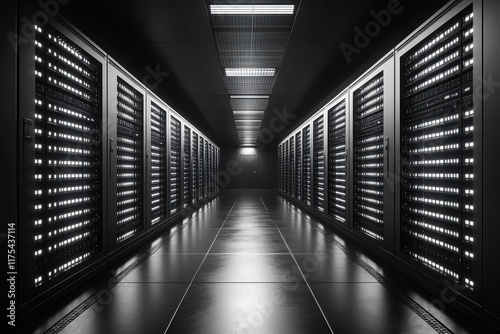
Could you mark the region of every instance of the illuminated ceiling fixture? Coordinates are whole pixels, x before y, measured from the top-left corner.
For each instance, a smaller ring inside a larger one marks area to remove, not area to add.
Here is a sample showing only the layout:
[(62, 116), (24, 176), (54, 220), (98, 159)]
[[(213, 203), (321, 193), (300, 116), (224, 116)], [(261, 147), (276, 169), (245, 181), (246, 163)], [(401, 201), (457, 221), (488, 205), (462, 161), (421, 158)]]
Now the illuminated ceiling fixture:
[(226, 68), (225, 71), (227, 77), (266, 77), (266, 76), (270, 77), (274, 76), (275, 72), (275, 68)]
[(212, 15), (292, 15), (294, 12), (294, 5), (210, 5), (210, 10)]
[(237, 115), (264, 115), (264, 111), (256, 111), (240, 110), (236, 110), (232, 112), (234, 113), (232, 114)]
[(233, 99), (267, 99), (270, 97), (267, 95), (230, 95), (230, 98)]

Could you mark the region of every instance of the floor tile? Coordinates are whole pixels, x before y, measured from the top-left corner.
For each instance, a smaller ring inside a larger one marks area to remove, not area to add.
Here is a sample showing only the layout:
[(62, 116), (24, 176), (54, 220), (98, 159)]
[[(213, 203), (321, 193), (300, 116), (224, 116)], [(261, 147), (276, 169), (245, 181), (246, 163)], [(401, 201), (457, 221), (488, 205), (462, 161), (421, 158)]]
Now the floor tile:
[(310, 292), (304, 283), (285, 284), (281, 283), (194, 283), (189, 290), (167, 333), (192, 333), (209, 334), (244, 333), (285, 333), (289, 334), (300, 333), (311, 333), (324, 334), (331, 333)]
[(364, 334), (368, 333), (379, 334), (397, 333), (404, 334), (426, 334), (435, 332), (428, 324), (380, 284), (376, 283), (309, 283), (335, 334)]
[(289, 253), (277, 229), (222, 229), (215, 242), (210, 252), (215, 253)]
[(261, 254), (257, 253), (251, 254), (214, 254), (210, 253), (205, 260), (196, 277), (195, 282), (292, 282), (303, 281), (302, 276), (300, 275), (294, 260), (290, 254)]
[(349, 258), (348, 254), (342, 253), (335, 253), (331, 254), (323, 253), (324, 254), (318, 253), (314, 254), (293, 254), (296, 260), (308, 282), (378, 282), (369, 273)]
[(188, 286), (186, 283), (149, 283), (145, 284), (131, 283), (120, 283), (69, 324), (61, 333), (68, 334), (86, 333), (99, 334), (109, 334), (113, 333), (128, 334), (146, 333), (151, 334), (163, 334), (178, 305)]
[(173, 253), (169, 253), (160, 252), (154, 254), (138, 267), (136, 268), (125, 277), (121, 282), (185, 282), (190, 283), (204, 258), (206, 254)]

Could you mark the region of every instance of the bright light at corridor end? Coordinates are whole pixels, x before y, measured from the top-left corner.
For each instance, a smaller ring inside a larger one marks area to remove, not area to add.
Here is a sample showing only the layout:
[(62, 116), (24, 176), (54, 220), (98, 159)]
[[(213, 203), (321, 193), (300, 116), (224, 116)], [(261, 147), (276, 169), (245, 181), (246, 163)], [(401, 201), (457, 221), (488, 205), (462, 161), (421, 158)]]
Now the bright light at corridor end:
[(292, 15), (294, 12), (294, 5), (210, 5), (211, 14), (214, 15)]
[(275, 68), (226, 68), (225, 70), (226, 76), (231, 77), (247, 77), (268, 76), (274, 76), (275, 72)]

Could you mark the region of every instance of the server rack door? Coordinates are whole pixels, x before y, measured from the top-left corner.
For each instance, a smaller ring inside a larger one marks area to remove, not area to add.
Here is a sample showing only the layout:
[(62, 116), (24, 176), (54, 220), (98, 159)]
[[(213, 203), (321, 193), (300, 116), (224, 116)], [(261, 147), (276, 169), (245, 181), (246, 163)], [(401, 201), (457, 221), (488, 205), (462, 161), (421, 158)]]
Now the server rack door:
[(296, 188), (295, 171), (295, 139), (292, 135), (289, 140), (289, 149), (290, 159), (289, 163), (290, 179), (290, 194), (292, 197), (296, 197), (296, 193), (295, 192)]
[(321, 212), (324, 212), (325, 198), (325, 169), (324, 130), (324, 115), (321, 115), (314, 120), (313, 121), (313, 191), (313, 204), (314, 208)]
[(181, 122), (175, 117), (171, 114), (170, 119), (170, 181), (170, 214), (175, 214), (179, 212), (181, 207), (181, 158), (182, 154), (181, 147)]
[(147, 105), (149, 123), (148, 124), (148, 148), (149, 155), (147, 170), (149, 170), (149, 188), (148, 195), (150, 206), (147, 220), (151, 226), (166, 221), (168, 214), (167, 192), (168, 192), (167, 154), (168, 134), (167, 128), (168, 120), (168, 108), (164, 106), (162, 102), (148, 94)]
[(203, 196), (205, 199), (208, 195), (208, 188), (209, 168), (209, 155), (208, 142), (205, 138), (204, 145), (204, 158), (203, 156), (204, 163), (204, 167), (203, 174), (204, 172), (203, 179)]
[(208, 195), (211, 195), (213, 191), (213, 147), (211, 143), (209, 143), (208, 158), (209, 163), (208, 164), (209, 168), (208, 175)]
[(20, 48), (19, 59), (19, 109), (20, 139), (19, 220), (19, 230), (18, 267), (13, 270), (19, 272), (19, 302), (21, 309), (30, 302), (36, 303), (51, 296), (40, 297), (44, 292), (102, 259), (106, 249), (104, 241), (105, 235), (103, 224), (106, 213), (103, 202), (106, 189), (103, 185), (104, 152), (103, 145), (104, 136), (102, 126), (104, 118), (103, 109), (106, 100), (105, 89), (106, 76), (104, 55), (73, 32), (56, 21), (43, 27), (35, 27), (35, 38)]
[(110, 61), (108, 65), (108, 130), (109, 138), (108, 142), (109, 166), (108, 175), (109, 189), (108, 194), (109, 205), (108, 226), (110, 247), (117, 248), (127, 240), (141, 235), (144, 229), (145, 215), (145, 191), (144, 155), (146, 147), (144, 138), (148, 138), (145, 134), (147, 120), (145, 116), (145, 88), (117, 65)]
[(311, 177), (312, 173), (311, 158), (311, 127), (309, 123), (302, 130), (302, 138), (303, 142), (302, 146), (303, 152), (303, 166), (302, 170), (303, 174), (302, 181), (303, 179), (303, 190), (302, 199), (305, 204), (310, 205), (312, 204), (312, 186)]
[(218, 193), (220, 190), (220, 172), (221, 156), (221, 152), (219, 147), (217, 147), (217, 156), (216, 173), (216, 189)]
[(391, 54), (377, 64), (350, 89), (351, 126), (352, 130), (351, 145), (353, 149), (352, 160), (352, 216), (352, 229), (357, 235), (370, 241), (375, 241), (377, 245), (390, 252), (394, 251), (394, 122), (394, 58)]
[(328, 123), (328, 203), (328, 214), (334, 218), (334, 222), (344, 224), (347, 222), (348, 214), (348, 189), (347, 185), (348, 179), (347, 175), (348, 167), (348, 159), (347, 134), (346, 130), (347, 120), (346, 114), (347, 108), (347, 93), (332, 103), (332, 107), (327, 111)]
[(191, 193), (192, 201), (193, 204), (199, 200), (199, 193), (198, 189), (199, 181), (199, 154), (198, 135), (197, 133), (193, 131), (192, 144), (192, 162), (193, 160), (192, 169), (192, 189)]
[(298, 200), (302, 200), (302, 138), (301, 133), (299, 130), (294, 137), (296, 150), (295, 148), (295, 193)]
[(182, 186), (183, 202), (182, 207), (186, 209), (191, 202), (191, 191), (190, 187), (191, 181), (190, 181), (192, 161), (191, 163), (191, 130), (188, 126), (184, 124), (183, 143), (183, 159), (182, 157), (183, 162), (182, 169), (183, 179)]
[(199, 172), (199, 186), (198, 184), (199, 198), (200, 200), (204, 198), (204, 190), (203, 192), (204, 186), (205, 165), (204, 154), (204, 148), (205, 142), (204, 138), (200, 135), (199, 140), (199, 165), (200, 163)]
[(473, 33), (482, 25), (475, 22), (472, 1), (465, 1), (448, 12), (427, 29), (397, 52), (396, 63), (398, 71), (397, 81), (398, 129), (398, 150), (401, 156), (400, 169), (401, 181), (397, 188), (398, 198), (397, 217), (399, 221), (398, 238), (398, 256), (406, 263), (425, 271), (429, 275), (442, 282), (446, 280), (451, 281), (460, 289), (459, 293), (479, 301), (481, 284), (481, 184), (475, 180), (481, 175), (481, 110), (478, 106), (479, 100), (474, 98), (474, 80), (476, 66), (480, 66), (480, 50), (473, 44), (482, 37)]
[(283, 144), (280, 144), (278, 147), (278, 189), (279, 191), (283, 191)]

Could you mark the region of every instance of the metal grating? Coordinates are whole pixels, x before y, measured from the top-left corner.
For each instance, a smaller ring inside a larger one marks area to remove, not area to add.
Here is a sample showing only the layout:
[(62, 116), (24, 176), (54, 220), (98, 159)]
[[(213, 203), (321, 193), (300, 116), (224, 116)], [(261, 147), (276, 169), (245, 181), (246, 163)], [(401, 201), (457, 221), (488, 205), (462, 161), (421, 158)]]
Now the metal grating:
[(268, 103), (268, 99), (241, 99), (233, 98), (229, 100), (232, 108), (232, 110), (265, 110), (267, 107)]

